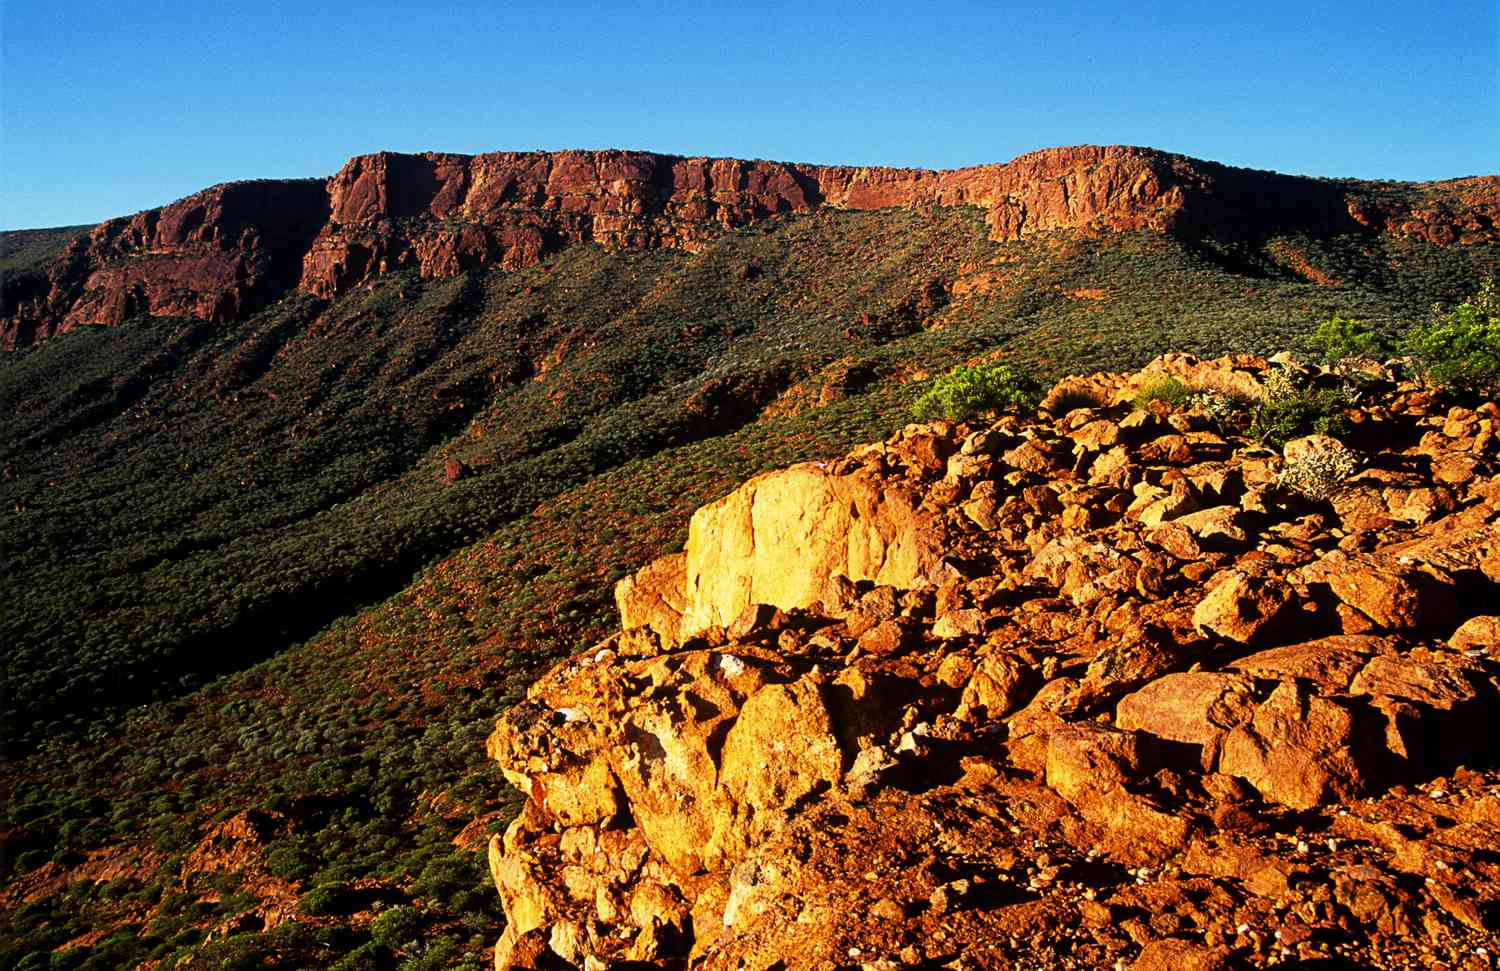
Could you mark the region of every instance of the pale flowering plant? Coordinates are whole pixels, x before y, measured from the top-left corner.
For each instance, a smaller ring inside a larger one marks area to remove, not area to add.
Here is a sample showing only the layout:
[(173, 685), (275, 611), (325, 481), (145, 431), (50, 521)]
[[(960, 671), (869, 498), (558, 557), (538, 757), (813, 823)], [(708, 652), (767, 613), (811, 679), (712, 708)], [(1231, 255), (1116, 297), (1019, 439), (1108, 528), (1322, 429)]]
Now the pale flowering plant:
[(1278, 486), (1319, 501), (1332, 499), (1346, 487), (1347, 480), (1358, 470), (1360, 463), (1355, 452), (1335, 439), (1324, 436), (1317, 436), (1295, 443), (1301, 447), (1288, 450), (1286, 461), (1277, 478)]

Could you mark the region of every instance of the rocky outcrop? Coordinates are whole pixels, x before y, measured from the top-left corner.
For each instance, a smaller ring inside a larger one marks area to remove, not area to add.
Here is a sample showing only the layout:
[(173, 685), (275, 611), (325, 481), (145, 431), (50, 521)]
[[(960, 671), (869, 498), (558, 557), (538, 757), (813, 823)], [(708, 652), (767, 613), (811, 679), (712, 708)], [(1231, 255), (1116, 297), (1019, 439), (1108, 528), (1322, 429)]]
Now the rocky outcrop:
[[(726, 628), (750, 606), (760, 604), (789, 609), (821, 605), (834, 578), (904, 588), (930, 583), (939, 576), (945, 535), (935, 516), (918, 508), (917, 495), (861, 468), (843, 476), (830, 471), (825, 463), (808, 463), (756, 477), (728, 496), (694, 513), (684, 553), (655, 562), (617, 585), (616, 599), (626, 627), (647, 626), (671, 645), (715, 627)], [(929, 453), (927, 460), (941, 469), (947, 456)], [(923, 442), (947, 444), (931, 435), (923, 435)]]
[(297, 283), (302, 255), (327, 217), (326, 194), (319, 180), (232, 183), (211, 188), (167, 206), (100, 224), (85, 237), (74, 240), (48, 271), (45, 281), (28, 280), (7, 286), (0, 318), (0, 349), (13, 350), (81, 325), (114, 325), (132, 316), (166, 316), (229, 321), (286, 293)]
[[(1500, 663), (1493, 606), (1500, 594), (1500, 406), (1435, 411), (1430, 393), (1394, 384), (1364, 406), (1365, 440), (1383, 445), (1331, 500), (1309, 498), (1279, 483), (1284, 459), (1197, 411), (1121, 405), (1141, 376), (1098, 376), (1102, 405), (1040, 420), (915, 426), (839, 459), (762, 476), (694, 516), (687, 550), (649, 566), (616, 590), (627, 629), (552, 670), (496, 725), (488, 751), (527, 798), (523, 812), (489, 850), (508, 925), (496, 949), (496, 968), (595, 967), (1226, 967), (1334, 957), (1383, 967), (1461, 962), (1500, 933), (1500, 772), (1495, 771)], [(1265, 361), (1171, 358), (1154, 366), (1228, 383), (1257, 380)], [(1457, 469), (1440, 502), (1425, 498), (1439, 469)]]
[(42, 284), (32, 278), (7, 287), (0, 324), (0, 346), (13, 349), (81, 324), (112, 324), (134, 314), (224, 319), (258, 308), (295, 287), (329, 298), (396, 268), (414, 267), (427, 277), (446, 277), (477, 266), (524, 267), (565, 246), (590, 241), (611, 249), (698, 248), (719, 232), (783, 214), (827, 208), (870, 209), (894, 206), (973, 206), (984, 210), (994, 240), (1010, 240), (1053, 230), (1115, 231), (1138, 230), (1255, 240), (1278, 234), (1396, 233), (1447, 244), (1495, 240), (1500, 212), (1500, 176), (1416, 185), (1326, 181), (1242, 169), (1129, 146), (1081, 146), (1034, 151), (1009, 162), (947, 171), (812, 165), (615, 151), (409, 155), (386, 153), (356, 157), (325, 182), (244, 182), (215, 187), (166, 207), (102, 224), (58, 259)]
[(1083, 146), (1030, 152), (1007, 163), (946, 171), (807, 165), (725, 159), (687, 159), (636, 152), (495, 153), (476, 156), (384, 154), (355, 158), (329, 181), (330, 220), (304, 262), (303, 288), (327, 296), (393, 267), (413, 264), (428, 276), (445, 276), (475, 265), (523, 266), (566, 244), (591, 240), (609, 248), (696, 248), (722, 229), (748, 225), (774, 215), (820, 208), (871, 209), (895, 206), (972, 206), (984, 209), (994, 240), (1008, 240), (1057, 229), (1139, 230), (1252, 238), (1291, 231), (1320, 235), (1364, 229), (1411, 234), (1445, 243), (1492, 238), (1500, 211), (1500, 178), (1437, 184), (1422, 191), (1422, 204), (1388, 192), (1371, 202), (1360, 184), (1329, 182), (1233, 168), (1147, 149), (1122, 146)]
[(1451, 245), (1466, 239), (1491, 238), (1500, 222), (1500, 176), (1484, 176), (1426, 184), (1413, 194), (1368, 192), (1351, 196), (1348, 202), (1348, 214), (1360, 225), (1385, 233), (1420, 238), (1438, 245)]

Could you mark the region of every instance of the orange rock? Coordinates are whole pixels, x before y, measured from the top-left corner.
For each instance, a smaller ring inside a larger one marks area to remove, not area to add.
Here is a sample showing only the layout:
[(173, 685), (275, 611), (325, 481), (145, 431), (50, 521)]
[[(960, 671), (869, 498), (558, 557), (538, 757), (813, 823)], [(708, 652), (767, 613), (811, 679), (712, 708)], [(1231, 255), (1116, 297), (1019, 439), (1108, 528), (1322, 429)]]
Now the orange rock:
[(769, 604), (784, 608), (805, 608), (821, 602), (828, 579), (837, 576), (906, 588), (934, 575), (944, 550), (943, 533), (935, 519), (918, 509), (918, 498), (908, 490), (862, 475), (835, 476), (816, 463), (807, 463), (754, 478), (728, 496), (697, 511), (692, 518), (686, 548), (679, 561), (656, 562), (619, 584), (615, 594), (627, 626), (647, 625), (669, 640), (683, 640), (711, 627), (728, 625), (748, 604)]
[(1206, 768), (1212, 768), (1222, 741), (1228, 730), (1251, 719), (1255, 701), (1252, 683), (1248, 677), (1223, 673), (1183, 672), (1162, 677), (1122, 699), (1117, 708), (1117, 723), (1121, 729), (1144, 732), (1166, 741), (1180, 743), (1196, 750), (1196, 758), (1206, 763)]
[(1168, 938), (1149, 942), (1143, 947), (1140, 955), (1130, 966), (1130, 971), (1222, 971), (1230, 966), (1228, 949), (1223, 947), (1212, 948), (1177, 939)]
[(1211, 591), (1195, 606), (1192, 623), (1201, 631), (1243, 644), (1251, 643), (1270, 634), (1292, 604), (1295, 595), (1286, 583), (1274, 577), (1255, 577), (1238, 570), (1229, 570), (1212, 582)]
[(1218, 771), (1245, 779), (1267, 799), (1300, 810), (1331, 801), (1352, 798), (1362, 793), (1370, 781), (1366, 763), (1356, 755), (1368, 746), (1355, 719), (1347, 707), (1315, 695), (1291, 682), (1282, 682), (1257, 709), (1250, 720), (1232, 730), (1223, 742)]

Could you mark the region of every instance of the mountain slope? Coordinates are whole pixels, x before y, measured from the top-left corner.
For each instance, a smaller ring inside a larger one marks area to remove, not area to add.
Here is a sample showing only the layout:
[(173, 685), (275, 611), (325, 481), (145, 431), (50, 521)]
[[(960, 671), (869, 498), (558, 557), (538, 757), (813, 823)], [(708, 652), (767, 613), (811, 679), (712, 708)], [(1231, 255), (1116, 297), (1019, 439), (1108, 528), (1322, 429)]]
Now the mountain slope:
[[(417, 904), (427, 941), (459, 963), (498, 936), (496, 903), (472, 849), (517, 808), (477, 749), (493, 715), (515, 701), (548, 661), (604, 636), (615, 623), (608, 584), (683, 542), (688, 514), (754, 473), (801, 459), (830, 457), (903, 424), (922, 379), (961, 361), (1003, 356), (1048, 375), (1145, 361), (1164, 351), (1280, 351), (1335, 313), (1363, 317), (1388, 334), (1469, 293), (1500, 265), (1477, 182), (1387, 187), (1284, 178), (1135, 150), (1088, 150), (1034, 184), (1011, 183), (998, 209), (953, 175), (830, 169), (813, 179), (760, 180), (758, 164), (645, 158), (651, 172), (731, 171), (736, 188), (700, 222), (667, 174), (599, 195), (514, 188), (492, 210), (470, 206), (492, 156), (442, 163), (421, 155), (354, 162), (335, 181), (212, 190), (161, 211), (107, 224), (34, 269), (15, 303), (39, 340), (0, 359), (0, 510), (8, 710), (4, 730), (10, 802), (0, 831), (13, 877), (6, 958), (65, 948), (58, 966), (132, 966), (148, 955), (222, 965), (313, 967), (370, 947), (375, 904)], [(424, 263), (431, 241), (517, 220), (548, 227), (534, 262)], [(365, 244), (383, 255), (325, 291), (308, 282), (309, 254)], [(1298, 216), (1296, 204), (1225, 193), (1227, 185), (1287, 187), (1286, 199), (1335, 200)], [(1137, 166), (1162, 190), (1074, 192)], [(996, 232), (1013, 193), (1030, 214), (1019, 233)], [(770, 184), (802, 186), (807, 209), (767, 201)], [(1380, 202), (1364, 224), (1349, 215), (1351, 197)], [(95, 308), (123, 314), (109, 326), (82, 325)], [(330, 913), (316, 912), (333, 887), (350, 892)], [(392, 967), (395, 951), (377, 949), (364, 967)], [(1241, 213), (1226, 223), (1189, 215), (1213, 211)], [(280, 205), (281, 198), (312, 199), (306, 212)], [(1042, 211), (1077, 224), (1042, 228)]]

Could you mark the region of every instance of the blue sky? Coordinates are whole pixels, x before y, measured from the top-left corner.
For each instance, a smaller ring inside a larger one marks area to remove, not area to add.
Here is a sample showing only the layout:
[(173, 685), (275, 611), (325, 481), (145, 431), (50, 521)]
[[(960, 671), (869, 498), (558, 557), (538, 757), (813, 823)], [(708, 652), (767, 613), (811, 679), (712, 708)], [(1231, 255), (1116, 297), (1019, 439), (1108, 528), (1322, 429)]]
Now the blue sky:
[(617, 147), (811, 162), (949, 167), (1005, 160), (1038, 147), (1081, 143), (1136, 143), (1244, 166), (1315, 175), (1421, 180), (1500, 172), (1500, 30), (1495, 2), (1211, 2), (861, 3), (499, 3), (457, 5), (328, 0), (319, 3), (5, 0), (0, 21), (0, 228), (89, 223), (159, 205), (216, 182), (259, 177), (327, 176), (350, 155), (384, 149), (458, 151)]

